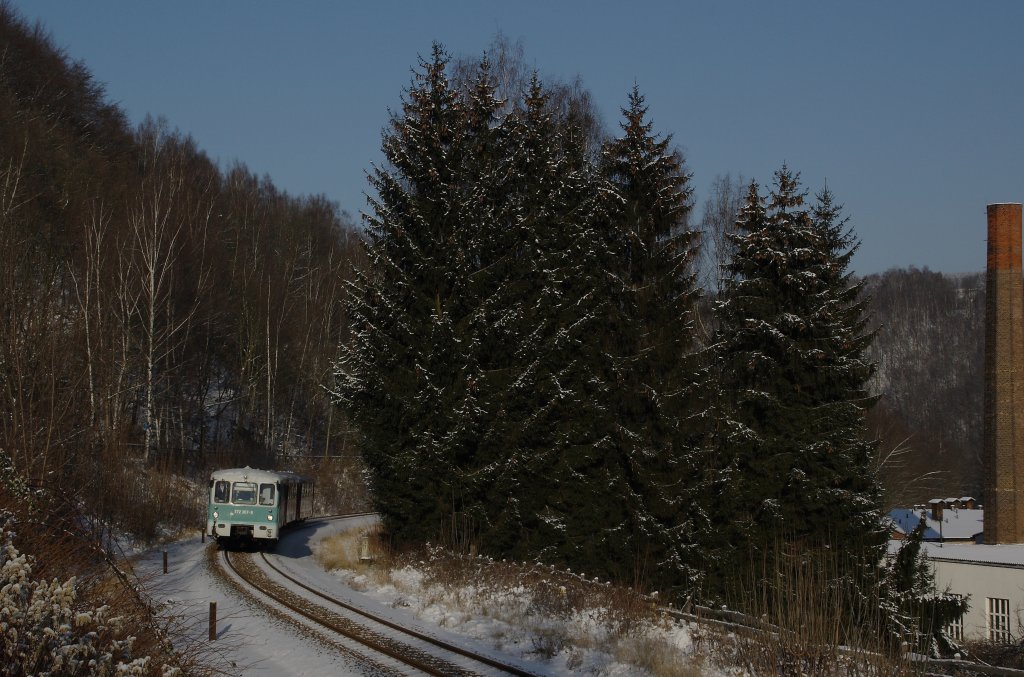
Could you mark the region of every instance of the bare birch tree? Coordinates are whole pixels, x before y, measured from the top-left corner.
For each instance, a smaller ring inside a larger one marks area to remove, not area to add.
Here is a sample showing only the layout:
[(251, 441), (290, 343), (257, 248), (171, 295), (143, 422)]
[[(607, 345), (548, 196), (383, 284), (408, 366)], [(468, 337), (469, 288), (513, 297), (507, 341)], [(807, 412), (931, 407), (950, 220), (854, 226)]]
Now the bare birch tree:
[(33, 196), (27, 192), (24, 182), (28, 143), (19, 159), (11, 158), (0, 169), (0, 446), (10, 457), (17, 471), (26, 477), (43, 478), (50, 472), (65, 469), (67, 442), (81, 433), (80, 422), (73, 420), (77, 407), (74, 398), (78, 382), (69, 350), (74, 343), (75, 323), (63, 306), (64, 269), (27, 215)]
[(747, 187), (743, 175), (734, 178), (731, 174), (718, 175), (711, 184), (710, 193), (704, 203), (700, 227), (702, 238), (700, 250), (700, 282), (702, 287), (716, 296), (721, 292), (727, 272), (724, 265), (730, 260), (735, 247), (730, 237), (736, 233), (736, 220)]
[[(161, 439), (161, 418), (158, 414), (157, 387), (163, 383), (164, 375), (158, 371), (166, 358), (174, 354), (178, 343), (182, 340), (198, 307), (198, 298), (187, 299), (181, 308), (175, 307), (175, 268), (182, 253), (188, 224), (195, 221), (209, 222), (213, 204), (201, 194), (194, 200), (189, 192), (186, 158), (178, 142), (159, 125), (149, 125), (140, 130), (146, 167), (140, 191), (131, 199), (127, 212), (132, 248), (131, 269), (139, 285), (140, 294), (139, 317), (142, 331), (143, 401), (144, 460), (149, 460), (154, 444)], [(201, 269), (198, 274), (201, 278), (209, 273)]]

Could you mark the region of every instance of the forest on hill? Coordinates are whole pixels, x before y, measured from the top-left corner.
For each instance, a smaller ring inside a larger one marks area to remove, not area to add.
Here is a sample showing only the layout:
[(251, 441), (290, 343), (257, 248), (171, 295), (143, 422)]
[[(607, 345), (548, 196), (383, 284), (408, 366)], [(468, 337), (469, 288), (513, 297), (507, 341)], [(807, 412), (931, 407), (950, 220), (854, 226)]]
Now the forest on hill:
[[(7, 55), (2, 72), (0, 147), (2, 151), (3, 324), (1, 445), (21, 475), (35, 482), (55, 476), (93, 497), (109, 495), (96, 482), (125, 486), (119, 478), (104, 479), (137, 459), (189, 468), (232, 455), (258, 465), (279, 453), (335, 456), (354, 452), (353, 430), (323, 390), (347, 332), (343, 287), (363, 261), (362, 232), (338, 207), (319, 196), (290, 196), (240, 165), (217, 168), (187, 135), (151, 119), (133, 128), (82, 64), (60, 51), (41, 27), (29, 27), (6, 7), (0, 28)], [(911, 268), (869, 276), (865, 281), (878, 334), (869, 352), (879, 368), (870, 385), (881, 398), (871, 417), (887, 461), (881, 474), (890, 501), (903, 504), (942, 494), (980, 494), (980, 420), (983, 287), (981, 275), (953, 276)], [(695, 224), (704, 230), (702, 281), (709, 294), (716, 292), (715, 270), (725, 259), (721, 223), (734, 221), (745, 181), (719, 177)], [(578, 101), (589, 112), (585, 91), (576, 83), (559, 87), (560, 106)], [(586, 123), (589, 138), (602, 135), (591, 114)], [(470, 62), (456, 64), (465, 77)]]
[(880, 454), (885, 461), (880, 470), (889, 505), (903, 506), (924, 503), (935, 497), (982, 495), (983, 473), (982, 465), (985, 283), (985, 273), (948, 275), (920, 268), (892, 270), (865, 278), (866, 290), (871, 299), (872, 321), (879, 329), (869, 355), (878, 366), (871, 383), (872, 391), (882, 396), (871, 414), (873, 432), (881, 439)]
[[(30, 27), (5, 7), (0, 28), (7, 55), (2, 71), (0, 146), (2, 153), (2, 326), (0, 443), (21, 475), (35, 482), (55, 476), (93, 497), (108, 495), (95, 483), (104, 481), (135, 458), (187, 467), (237, 452), (249, 462), (269, 461), (275, 453), (332, 456), (354, 452), (352, 429), (323, 390), (347, 331), (343, 287), (363, 261), (360, 229), (322, 196), (290, 196), (240, 165), (217, 168), (187, 135), (158, 120), (132, 127), (83, 65), (60, 51), (41, 27)], [(980, 431), (983, 286), (981, 275), (952, 276), (913, 268), (868, 276), (865, 281), (878, 334), (869, 352), (878, 367), (871, 389), (882, 397), (871, 418), (884, 453), (898, 449), (881, 472), (890, 502), (919, 502), (933, 495), (980, 494)], [(744, 181), (721, 176), (704, 205), (704, 286), (715, 292), (717, 222), (734, 220)], [(578, 83), (561, 88), (562, 100), (584, 99)], [(598, 136), (590, 119), (588, 135)]]
[[(721, 177), (697, 220), (688, 167), (681, 153), (653, 127), (641, 92), (627, 93), (618, 132), (604, 132), (580, 83), (544, 82), (513, 51), (507, 61), (451, 60), (440, 47), (419, 65), (400, 112), (389, 119), (364, 227), (322, 196), (291, 196), (240, 164), (218, 167), (188, 135), (157, 119), (132, 125), (82, 65), (0, 2), (0, 421), (1, 507), (17, 508), (28, 490), (102, 536), (118, 528), (151, 539), (164, 528), (197, 524), (196, 490), (209, 467), (287, 465), (319, 475), (322, 499), (335, 508), (368, 505), (366, 476), (391, 533), (414, 543), (443, 534), (451, 545), (575, 566), (604, 576), (689, 592), (686, 585), (729, 587), (698, 570), (708, 552), (737, 572), (748, 547), (771, 549), (793, 532), (810, 540), (847, 529), (871, 532), (864, 553), (872, 557), (882, 538), (874, 477), (859, 468), (875, 468), (889, 504), (920, 502), (938, 494), (980, 494), (981, 278), (900, 269), (858, 280), (848, 266), (858, 243), (829, 191), (810, 195), (786, 166), (762, 185)], [(863, 413), (872, 393), (880, 396), (864, 427)]]
[(0, 384), (0, 446), (18, 474), (32, 484), (58, 486), (101, 516), (113, 517), (122, 511), (106, 502), (126, 502), (140, 518), (132, 527), (151, 532), (157, 512), (195, 509), (180, 500), (151, 504), (149, 488), (140, 480), (144, 467), (180, 471), (230, 463), (273, 464), (274, 455), (352, 456), (349, 428), (331, 405), (323, 388), (346, 330), (342, 288), (360, 258), (359, 233), (339, 207), (320, 196), (291, 196), (240, 164), (218, 168), (187, 135), (156, 119), (132, 126), (118, 107), (109, 103), (86, 67), (60, 51), (41, 27), (29, 27), (7, 6), (0, 7), (0, 42), (5, 46), (0, 76)]

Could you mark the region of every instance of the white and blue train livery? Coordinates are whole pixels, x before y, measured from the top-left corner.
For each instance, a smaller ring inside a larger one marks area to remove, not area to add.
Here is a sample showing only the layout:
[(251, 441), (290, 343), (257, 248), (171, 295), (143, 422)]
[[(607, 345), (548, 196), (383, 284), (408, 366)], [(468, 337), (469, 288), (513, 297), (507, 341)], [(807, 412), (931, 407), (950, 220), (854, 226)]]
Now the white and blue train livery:
[(290, 523), (305, 519), (311, 514), (314, 492), (314, 487), (311, 480), (295, 473), (268, 471), (245, 467), (213, 471), (211, 475), (209, 489), (206, 534), (217, 539), (219, 544), (246, 542), (260, 543), (273, 547), (279, 538), (281, 529)]

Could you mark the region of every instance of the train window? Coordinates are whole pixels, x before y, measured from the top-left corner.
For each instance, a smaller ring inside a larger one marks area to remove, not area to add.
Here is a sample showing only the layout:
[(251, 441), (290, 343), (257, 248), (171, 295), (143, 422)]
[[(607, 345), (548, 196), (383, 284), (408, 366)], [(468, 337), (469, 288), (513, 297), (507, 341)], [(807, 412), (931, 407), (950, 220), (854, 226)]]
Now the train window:
[(233, 487), (232, 502), (236, 504), (247, 504), (251, 505), (256, 503), (256, 484), (248, 482), (235, 482)]
[(217, 481), (214, 485), (214, 494), (213, 499), (215, 503), (227, 503), (229, 499), (229, 489), (230, 483), (227, 481)]
[(265, 506), (274, 506), (275, 488), (274, 484), (265, 483), (260, 485), (260, 493), (259, 504)]

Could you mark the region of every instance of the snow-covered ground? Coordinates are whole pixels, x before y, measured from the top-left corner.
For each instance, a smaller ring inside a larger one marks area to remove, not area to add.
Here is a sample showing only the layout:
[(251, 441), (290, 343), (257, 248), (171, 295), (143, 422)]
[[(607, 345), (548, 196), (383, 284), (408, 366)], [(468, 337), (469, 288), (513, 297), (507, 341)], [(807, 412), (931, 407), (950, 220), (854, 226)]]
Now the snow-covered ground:
[[(199, 535), (141, 555), (136, 562), (136, 571), (155, 600), (163, 605), (163, 613), (177, 625), (176, 645), (187, 652), (208, 651), (207, 659), (216, 667), (230, 673), (255, 677), (345, 675), (368, 675), (367, 666), (351, 656), (343, 655), (313, 634), (268, 614), (263, 606), (246, 597), (213, 573), (208, 566), (206, 550), (210, 542), (202, 543)], [(208, 639), (209, 602), (217, 603), (217, 639), (211, 643)], [(301, 550), (304, 532), (296, 532), (282, 540), (282, 545)], [(327, 524), (315, 533), (319, 537), (342, 526), (337, 522)], [(168, 554), (168, 574), (162, 574), (162, 553), (165, 549)], [(312, 557), (307, 557), (309, 566), (316, 567)]]
[[(178, 625), (176, 642), (182, 647), (210, 651), (207, 659), (228, 672), (248, 676), (293, 675), (353, 675), (378, 674), (383, 670), (376, 660), (360, 660), (358, 650), (345, 653), (297, 623), (281, 620), (213, 574), (209, 569), (206, 547), (197, 536), (139, 556), (137, 570), (154, 598), (163, 604), (163, 612)], [(396, 572), (396, 584), (378, 585), (359, 575), (325, 573), (313, 556), (322, 538), (373, 523), (371, 516), (313, 523), (284, 536), (272, 558), (275, 565), (308, 585), (392, 621), (543, 675), (597, 674), (604, 675), (643, 674), (636, 666), (616, 662), (611, 655), (595, 647), (559, 651), (548, 659), (538, 654), (537, 647), (544, 643), (543, 630), (515, 628), (502, 621), (449, 606), (443, 597), (419, 585), (421, 574), (412, 567)], [(691, 638), (685, 626), (665, 630), (667, 640), (685, 654)], [(207, 640), (209, 602), (217, 602), (217, 640)], [(705, 665), (688, 674), (713, 675), (723, 674)], [(168, 551), (169, 572), (162, 575), (162, 550)]]

